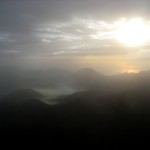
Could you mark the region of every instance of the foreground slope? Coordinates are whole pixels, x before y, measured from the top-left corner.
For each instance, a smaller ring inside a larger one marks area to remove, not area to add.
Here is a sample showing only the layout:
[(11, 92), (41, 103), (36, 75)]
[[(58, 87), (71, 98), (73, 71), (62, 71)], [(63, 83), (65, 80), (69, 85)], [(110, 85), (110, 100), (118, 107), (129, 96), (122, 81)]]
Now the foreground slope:
[(60, 104), (54, 105), (50, 105), (46, 104), (38, 99), (22, 100), (21, 96), (20, 98), (21, 103), (13, 99), (5, 102), (4, 106), (1, 102), (0, 117), (1, 122), (0, 127), (0, 132), (5, 132), (34, 133), (40, 133), (49, 134), (55, 136), (73, 135), (78, 137), (85, 136), (90, 138), (95, 137), (103, 138), (126, 137), (138, 137), (149, 136), (150, 130), (150, 100), (149, 102), (150, 95), (148, 89), (146, 92), (145, 90), (125, 92), (118, 94), (101, 94), (98, 90), (95, 91), (78, 92), (69, 96), (60, 99)]

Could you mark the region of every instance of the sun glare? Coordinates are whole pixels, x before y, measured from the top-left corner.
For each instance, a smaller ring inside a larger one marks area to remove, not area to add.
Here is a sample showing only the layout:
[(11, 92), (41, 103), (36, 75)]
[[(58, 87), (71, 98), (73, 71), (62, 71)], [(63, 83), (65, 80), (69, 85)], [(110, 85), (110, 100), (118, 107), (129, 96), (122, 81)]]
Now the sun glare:
[(140, 72), (138, 68), (132, 65), (125, 65), (123, 71), (122, 69), (122, 73), (139, 73)]
[(149, 29), (148, 27), (141, 18), (134, 18), (124, 22), (120, 25), (115, 33), (115, 39), (122, 43), (123, 44), (130, 47), (134, 47), (143, 45), (148, 39), (149, 37), (148, 38), (150, 31), (149, 33)]
[(133, 69), (130, 69), (122, 71), (122, 73), (139, 73), (139, 70)]

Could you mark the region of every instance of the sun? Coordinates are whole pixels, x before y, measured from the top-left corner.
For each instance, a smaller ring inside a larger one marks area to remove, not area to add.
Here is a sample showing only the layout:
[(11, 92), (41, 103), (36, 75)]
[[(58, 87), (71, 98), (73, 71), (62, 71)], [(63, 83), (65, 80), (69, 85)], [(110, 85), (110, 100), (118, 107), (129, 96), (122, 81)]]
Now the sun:
[(148, 39), (149, 33), (150, 33), (148, 28), (144, 21), (140, 18), (135, 18), (131, 19), (122, 23), (115, 32), (115, 36), (114, 34), (116, 40), (117, 40), (123, 44), (130, 47), (134, 47), (143, 45)]

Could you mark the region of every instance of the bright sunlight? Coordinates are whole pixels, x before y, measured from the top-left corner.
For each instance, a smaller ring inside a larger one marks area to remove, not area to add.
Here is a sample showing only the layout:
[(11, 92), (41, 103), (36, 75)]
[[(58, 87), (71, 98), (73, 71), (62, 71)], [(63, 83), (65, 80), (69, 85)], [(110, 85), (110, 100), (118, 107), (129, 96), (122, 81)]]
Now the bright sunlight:
[(149, 36), (150, 30), (149, 28), (141, 18), (135, 18), (131, 19), (122, 23), (119, 27), (115, 33), (115, 39), (116, 39), (123, 44), (130, 47), (135, 47), (139, 46), (144, 45), (147, 40), (148, 40)]

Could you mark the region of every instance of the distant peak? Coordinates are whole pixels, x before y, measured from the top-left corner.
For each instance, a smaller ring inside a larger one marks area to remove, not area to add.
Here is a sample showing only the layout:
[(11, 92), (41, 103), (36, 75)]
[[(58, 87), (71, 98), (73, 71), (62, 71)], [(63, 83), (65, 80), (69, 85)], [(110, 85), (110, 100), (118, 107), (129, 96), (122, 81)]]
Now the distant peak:
[(10, 93), (3, 98), (6, 99), (10, 99), (19, 100), (23, 100), (38, 99), (44, 99), (45, 97), (45, 96), (36, 91), (32, 89), (20, 89), (16, 90)]
[(85, 68), (80, 70), (75, 74), (81, 75), (85, 75), (98, 76), (102, 76), (104, 75), (100, 73), (91, 68)]

